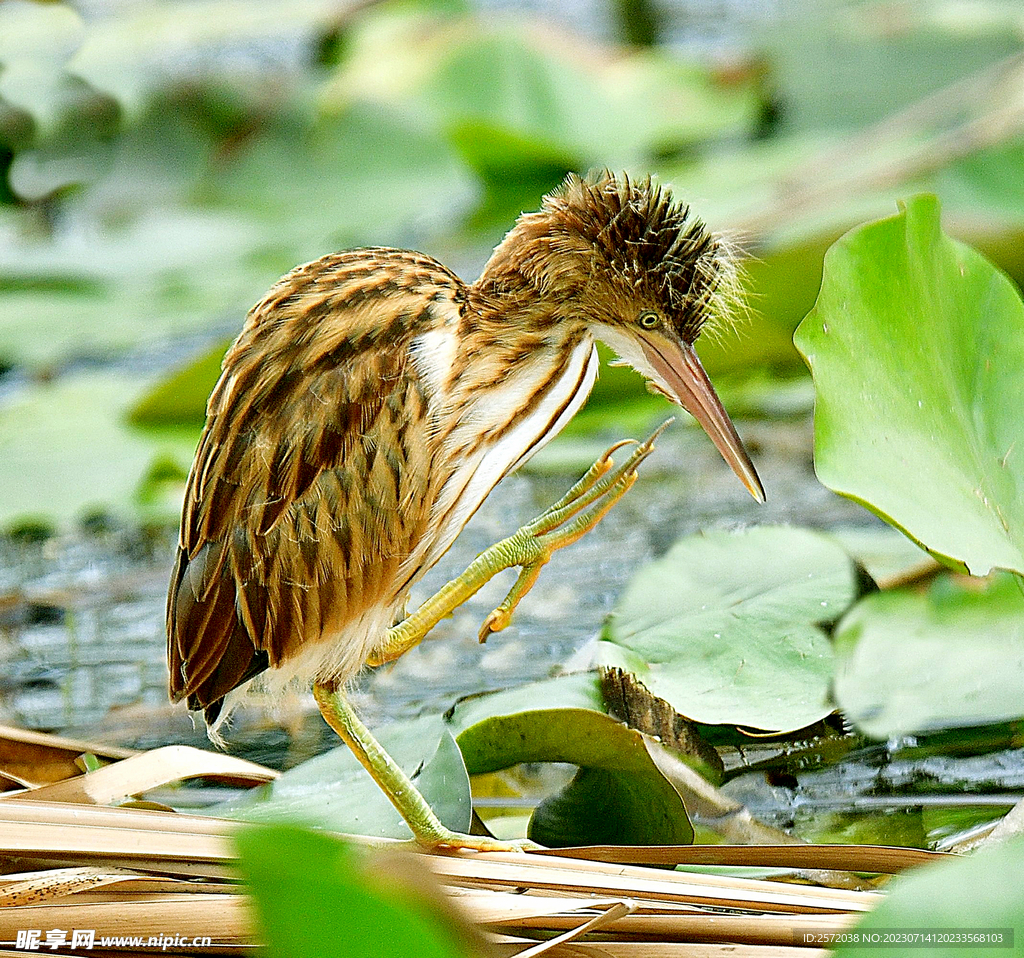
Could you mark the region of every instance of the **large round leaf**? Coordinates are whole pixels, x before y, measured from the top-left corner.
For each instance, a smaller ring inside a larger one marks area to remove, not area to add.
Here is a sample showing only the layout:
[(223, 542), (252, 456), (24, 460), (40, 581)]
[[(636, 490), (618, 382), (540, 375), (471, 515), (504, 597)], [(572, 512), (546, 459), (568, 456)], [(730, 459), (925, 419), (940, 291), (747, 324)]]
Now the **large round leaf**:
[[(289, 821), (341, 832), (377, 837), (410, 838), (410, 830), (391, 802), (345, 745), (311, 759), (284, 773), (278, 779), (210, 809), (210, 814), (257, 823)], [(468, 832), (472, 813), (468, 776), (459, 749), (439, 718), (428, 716), (407, 722), (393, 723), (375, 733), (390, 755), (412, 779), (444, 825), (458, 832)]]
[(857, 595), (857, 574), (850, 556), (830, 538), (807, 530), (765, 526), (734, 533), (716, 532), (682, 539), (660, 560), (644, 568), (631, 582), (615, 609), (598, 653), (601, 663), (633, 672), (652, 693), (669, 701), (679, 713), (702, 723), (741, 725), (770, 730), (796, 729), (813, 723), (829, 713), (828, 689), (832, 674), (832, 649), (818, 624), (836, 620)]
[(545, 800), (533, 813), (528, 836), (549, 847), (601, 843), (626, 844), (688, 844), (694, 835), (680, 795), (652, 759), (645, 736), (604, 713), (595, 673), (564, 676), (499, 693), (469, 698), (458, 704), (449, 719), (470, 774), (486, 773), (529, 762), (558, 762), (579, 765), (577, 776), (559, 793)]
[(124, 423), (125, 413), (146, 383), (138, 377), (86, 371), (25, 387), (0, 410), (0, 529), (31, 516), (64, 526), (94, 510), (119, 516), (138, 516), (141, 508), (167, 520), (180, 510), (180, 497), (172, 495), (168, 501), (141, 502), (155, 467), (188, 468), (195, 437), (173, 433), (142, 433)]
[(942, 558), (965, 565), (974, 574), (985, 574), (994, 566), (1024, 573), (1024, 305), (1011, 281), (977, 252), (947, 237), (940, 231), (938, 201), (932, 196), (918, 196), (908, 202), (899, 214), (852, 231), (834, 245), (826, 256), (824, 277), (817, 303), (796, 332), (796, 343), (810, 366), (816, 383), (815, 462), (818, 476), (827, 487), (866, 505)]
[(529, 824), (528, 837), (547, 847), (560, 848), (591, 844), (669, 845), (693, 843), (694, 834), (681, 800), (667, 781), (659, 775), (637, 773), (633, 774), (592, 767), (580, 767), (572, 780), (558, 793), (545, 799), (534, 811)]
[(836, 636), (838, 666), (834, 692), (845, 714), (862, 730), (878, 738), (938, 728), (984, 725), (1024, 716), (1024, 597), (1012, 575), (1002, 574), (980, 591), (976, 583), (961, 589), (941, 579), (926, 595), (906, 592), (877, 593), (866, 597), (840, 622)]

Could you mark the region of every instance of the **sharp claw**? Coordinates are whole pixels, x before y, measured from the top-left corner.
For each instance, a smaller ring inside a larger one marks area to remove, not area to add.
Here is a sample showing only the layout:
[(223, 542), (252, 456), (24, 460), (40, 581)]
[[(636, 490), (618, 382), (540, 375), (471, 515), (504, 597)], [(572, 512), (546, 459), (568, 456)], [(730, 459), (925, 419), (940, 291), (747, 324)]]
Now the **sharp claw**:
[(662, 433), (675, 421), (675, 417), (670, 417), (663, 422), (651, 435), (640, 444), (640, 448), (644, 449), (649, 452), (653, 448), (655, 443)]
[(601, 474), (603, 474), (615, 464), (612, 458), (613, 454), (623, 447), (636, 444), (636, 441), (632, 439), (624, 439), (614, 444), (604, 452), (597, 463), (606, 464)]
[(507, 610), (495, 609), (486, 617), (479, 631), (478, 636), (480, 644), (484, 644), (489, 636), (491, 634), (499, 632), (505, 629), (511, 621), (511, 615)]
[(637, 469), (653, 451), (656, 441), (669, 425), (674, 421), (674, 416), (665, 421), (646, 439), (642, 442), (637, 444), (636, 448), (631, 455), (622, 466), (622, 477), (631, 475), (635, 477)]
[(643, 451), (646, 456), (653, 448), (655, 443), (662, 433), (675, 421), (675, 417), (671, 417), (666, 420), (646, 439), (638, 445), (637, 453)]

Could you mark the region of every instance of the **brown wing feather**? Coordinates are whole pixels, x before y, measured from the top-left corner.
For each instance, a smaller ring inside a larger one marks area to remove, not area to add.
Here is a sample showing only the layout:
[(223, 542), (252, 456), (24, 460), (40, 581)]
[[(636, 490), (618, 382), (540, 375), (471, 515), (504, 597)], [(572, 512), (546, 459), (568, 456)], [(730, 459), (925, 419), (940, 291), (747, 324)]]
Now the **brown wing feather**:
[(409, 358), (409, 345), (418, 333), (456, 319), (465, 289), (455, 276), (424, 256), (392, 250), (360, 250), (325, 258), (289, 273), (250, 314), (243, 331), (226, 356), (188, 482), (177, 558), (168, 595), (167, 618), (171, 697), (188, 698), (190, 707), (219, 710), (219, 700), (242, 682), (294, 655), (303, 644), (344, 633), (345, 625), (374, 604), (394, 602), (399, 565), (424, 534), (433, 496), (431, 429), (425, 387)]

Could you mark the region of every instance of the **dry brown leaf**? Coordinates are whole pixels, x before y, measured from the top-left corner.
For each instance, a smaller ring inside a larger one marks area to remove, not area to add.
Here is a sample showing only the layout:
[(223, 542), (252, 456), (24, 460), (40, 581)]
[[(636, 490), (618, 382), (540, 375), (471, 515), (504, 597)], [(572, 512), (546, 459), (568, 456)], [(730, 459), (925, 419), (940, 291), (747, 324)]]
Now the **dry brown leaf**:
[(110, 807), (59, 802), (39, 802), (26, 795), (24, 800), (16, 802), (0, 802), (0, 822), (34, 822), (57, 825), (83, 825), (127, 828), (144, 831), (148, 830), (187, 834), (228, 835), (240, 825), (236, 822), (219, 818), (128, 807)]
[(68, 738), (6, 726), (0, 726), (0, 770), (18, 781), (35, 786), (45, 785), (82, 774), (75, 760), (84, 754), (92, 754), (105, 761), (115, 761), (139, 754), (133, 750)]
[(578, 912), (586, 909), (607, 908), (617, 903), (618, 899), (606, 899), (548, 895), (533, 892), (526, 894), (484, 889), (469, 889), (456, 886), (448, 886), (448, 893), (457, 900), (462, 911), (478, 924), (503, 925), (522, 922), (531, 919), (544, 920), (555, 915), (574, 915), (578, 920)]
[(72, 895), (106, 885), (124, 881), (135, 876), (129, 872), (89, 867), (72, 867), (4, 876), (0, 883), (0, 906), (16, 906), (33, 905)]
[(172, 782), (196, 777), (217, 778), (233, 782), (262, 783), (278, 778), (278, 772), (232, 756), (181, 745), (163, 747), (139, 754), (91, 772), (25, 792), (1, 795), (0, 799), (9, 801), (24, 800), (106, 805), (122, 801), (129, 797)]
[(825, 869), (894, 874), (907, 868), (952, 857), (945, 853), (905, 847), (868, 845), (787, 845), (602, 846), (593, 846), (541, 851), (536, 854), (605, 862), (642, 865), (689, 864), (712, 865), (738, 865), (750, 867), (776, 867), (820, 870)]
[[(180, 897), (139, 902), (76, 903), (0, 908), (0, 941), (15, 941), (19, 929), (94, 929), (97, 938), (104, 936), (180, 937), (190, 939), (209, 935), (214, 943), (236, 945), (255, 942), (255, 935), (248, 902), (240, 896), (189, 894)], [(214, 950), (203, 948), (203, 954), (217, 954)], [(160, 951), (159, 945), (151, 953)]]
[[(840, 932), (849, 928), (859, 920), (859, 915), (731, 915), (706, 912), (674, 913), (638, 912), (615, 921), (607, 930), (613, 936), (625, 938), (688, 942), (727, 942), (743, 944), (771, 944), (785, 946), (793, 944), (801, 934), (809, 932)], [(496, 926), (497, 930), (522, 933), (531, 928), (547, 931), (573, 927), (579, 917), (570, 915), (553, 915), (545, 919), (524, 919), (513, 926)]]
[(879, 894), (803, 886), (787, 886), (765, 881), (693, 873), (658, 871), (637, 866), (619, 865), (564, 859), (552, 865), (548, 856), (480, 853), (471, 856), (427, 856), (430, 865), (438, 875), (454, 884), (479, 884), (494, 887), (528, 887), (605, 896), (664, 900), (714, 906), (788, 912), (824, 912), (867, 911), (879, 901)]
[(992, 843), (996, 843), (1017, 835), (1024, 834), (1024, 800), (1021, 800), (996, 824), (986, 840)]
[(234, 877), (226, 863), (234, 858), (234, 849), (228, 838), (237, 823), (160, 812), (58, 803), (18, 802), (0, 802), (0, 857), (68, 865), (101, 864), (105, 867), (120, 867), (193, 877), (217, 878)]
[[(697, 956), (815, 956), (817, 950), (790, 947), (805, 930), (842, 930), (877, 902), (881, 895), (712, 875), (658, 870), (636, 865), (544, 854), (411, 852), (405, 857), (430, 869), (476, 926), (488, 929), (487, 939), (502, 941), (501, 953), (564, 958), (693, 958)], [(110, 935), (209, 935), (218, 944), (201, 952), (205, 956), (236, 954), (253, 941), (245, 890), (224, 880), (235, 878), (232, 834), (243, 825), (234, 821), (143, 809), (42, 801), (26, 796), (17, 801), (0, 801), (0, 858), (73, 866), (0, 878), (0, 899), (13, 903), (0, 911), (0, 939), (11, 940), (20, 928), (92, 928)], [(733, 863), (763, 856), (814, 853), (814, 846), (730, 849), (724, 856)], [(585, 849), (582, 853), (607, 857), (651, 857), (672, 860), (686, 850)], [(885, 858), (885, 849), (865, 849), (861, 854)], [(183, 876), (204, 881), (185, 883), (166, 876)], [(25, 904), (48, 895), (47, 904)]]
[(519, 958), (536, 958), (541, 955), (549, 953), (561, 945), (596, 931), (631, 913), (633, 908), (630, 904), (623, 902), (617, 902), (598, 915), (560, 935), (550, 940), (537, 945), (520, 953)]
[[(573, 942), (559, 945), (548, 952), (547, 958), (828, 958), (830, 953), (824, 950), (812, 948), (724, 944), (705, 944), (650, 942), (610, 942)], [(497, 943), (494, 947), (503, 958), (514, 958), (522, 953), (524, 946), (529, 946), (528, 942), (505, 939), (505, 943)]]

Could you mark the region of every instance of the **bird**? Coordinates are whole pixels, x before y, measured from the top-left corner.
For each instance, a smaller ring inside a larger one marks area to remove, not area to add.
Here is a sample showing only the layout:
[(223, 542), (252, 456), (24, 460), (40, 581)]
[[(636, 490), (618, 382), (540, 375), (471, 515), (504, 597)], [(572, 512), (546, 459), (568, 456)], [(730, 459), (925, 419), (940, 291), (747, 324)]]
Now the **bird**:
[[(289, 272), (250, 310), (208, 401), (205, 425), (186, 484), (180, 533), (166, 604), (170, 698), (204, 714), (210, 737), (219, 744), (222, 721), (251, 688), (310, 682), (319, 711), (386, 793), (421, 846), (495, 850), (527, 846), (448, 830), (359, 718), (345, 692), (361, 668), (390, 662), (421, 641), (432, 627), (503, 569), (521, 570), (507, 596), (482, 624), (480, 639), (503, 628), (553, 552), (581, 538), (627, 492), (656, 440), (616, 444), (551, 508), (478, 556), (466, 571), (406, 616), (409, 590), (438, 562), (493, 488), (557, 434), (583, 405), (598, 375), (597, 340), (646, 378), (649, 387), (693, 415), (753, 497), (764, 502), (763, 486), (693, 347), (703, 327), (730, 324), (742, 306), (740, 270), (732, 244), (713, 232), (655, 180), (602, 171), (569, 176), (532, 212), (521, 214), (472, 284), (423, 253), (380, 246), (332, 253)], [(628, 444), (631, 451), (618, 466), (612, 454)]]

